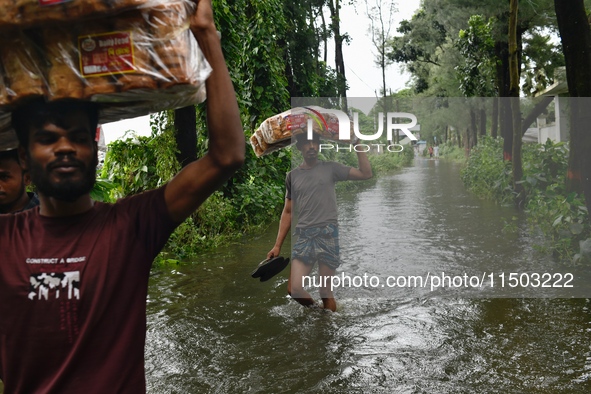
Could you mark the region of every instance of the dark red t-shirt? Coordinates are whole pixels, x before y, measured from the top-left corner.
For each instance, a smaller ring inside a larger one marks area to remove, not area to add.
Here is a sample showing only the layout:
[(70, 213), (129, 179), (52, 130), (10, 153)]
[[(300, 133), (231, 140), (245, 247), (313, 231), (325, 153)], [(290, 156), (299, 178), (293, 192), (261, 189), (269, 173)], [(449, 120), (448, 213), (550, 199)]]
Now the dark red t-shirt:
[(0, 375), (5, 385), (5, 393), (57, 393), (61, 394), (124, 393), (145, 393), (144, 352), (146, 325), (146, 301), (149, 273), (152, 261), (159, 252), (176, 226), (170, 217), (164, 201), (164, 188), (123, 199), (113, 205), (98, 203), (88, 212), (65, 218), (40, 217), (38, 208), (14, 215), (0, 215)]

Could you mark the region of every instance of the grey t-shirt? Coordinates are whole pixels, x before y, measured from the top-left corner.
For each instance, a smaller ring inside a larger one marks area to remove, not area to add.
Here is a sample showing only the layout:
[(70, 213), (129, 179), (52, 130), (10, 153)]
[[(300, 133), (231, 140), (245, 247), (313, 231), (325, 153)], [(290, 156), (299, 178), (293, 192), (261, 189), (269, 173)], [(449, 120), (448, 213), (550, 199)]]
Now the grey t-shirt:
[(346, 180), (352, 167), (334, 162), (325, 162), (319, 161), (312, 169), (303, 169), (299, 167), (289, 172), (286, 177), (286, 198), (291, 199), (294, 208), (298, 213), (298, 221), (296, 228), (320, 227), (325, 225), (338, 223), (336, 199), (335, 186), (336, 182)]

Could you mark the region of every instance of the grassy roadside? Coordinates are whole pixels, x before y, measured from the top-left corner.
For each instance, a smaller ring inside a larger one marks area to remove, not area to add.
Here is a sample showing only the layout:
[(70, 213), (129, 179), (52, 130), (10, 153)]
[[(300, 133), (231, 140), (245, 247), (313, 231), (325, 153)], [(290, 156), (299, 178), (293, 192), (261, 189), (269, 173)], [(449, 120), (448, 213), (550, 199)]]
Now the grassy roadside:
[[(526, 201), (524, 207), (531, 232), (541, 232), (546, 240), (545, 244), (537, 246), (542, 251), (553, 254), (563, 260), (569, 260), (576, 264), (591, 260), (591, 226), (584, 202), (584, 198), (581, 194), (566, 191), (566, 175), (568, 167), (568, 147), (563, 143), (553, 143), (549, 141), (545, 144), (527, 144), (523, 146), (523, 178), (521, 182), (526, 191)], [(467, 188), (480, 197), (492, 200), (504, 205), (513, 205), (516, 194), (511, 181), (511, 163), (503, 160), (502, 149), (502, 140), (488, 137), (481, 140), (473, 150), (461, 174), (463, 181)]]

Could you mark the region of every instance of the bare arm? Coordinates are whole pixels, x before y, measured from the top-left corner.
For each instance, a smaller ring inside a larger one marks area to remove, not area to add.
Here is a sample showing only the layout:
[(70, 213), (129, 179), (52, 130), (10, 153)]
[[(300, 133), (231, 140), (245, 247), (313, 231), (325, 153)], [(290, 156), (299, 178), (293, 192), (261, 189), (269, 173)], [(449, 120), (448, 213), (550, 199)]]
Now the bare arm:
[(180, 222), (185, 219), (193, 212), (243, 164), (245, 152), (245, 140), (235, 93), (222, 52), (220, 42), (214, 22), (211, 0), (196, 0), (196, 9), (194, 14), (191, 18), (190, 28), (206, 58), (212, 68), (212, 72), (206, 82), (207, 100), (207, 123), (209, 139), (209, 149), (206, 155), (187, 166), (170, 181), (165, 190), (165, 200), (170, 214), (173, 220)]
[(291, 226), (292, 210), (292, 200), (286, 198), (284, 207), (281, 216), (277, 238), (274, 246), (272, 250), (267, 253), (267, 258), (277, 257), (280, 253), (281, 248), (284, 241), (289, 232)]
[(358, 168), (351, 168), (351, 169), (348, 175), (348, 180), (363, 180), (371, 178), (373, 174), (369, 160), (365, 152), (357, 152), (358, 162)]

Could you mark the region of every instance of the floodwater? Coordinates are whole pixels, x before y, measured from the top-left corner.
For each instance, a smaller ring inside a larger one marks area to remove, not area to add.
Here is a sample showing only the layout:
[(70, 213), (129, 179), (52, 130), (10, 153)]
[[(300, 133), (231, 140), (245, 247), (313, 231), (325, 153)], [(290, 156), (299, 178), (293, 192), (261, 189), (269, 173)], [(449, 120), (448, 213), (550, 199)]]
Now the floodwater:
[[(195, 263), (152, 270), (148, 308), (148, 330), (146, 350), (148, 393), (586, 393), (591, 392), (591, 304), (584, 290), (520, 286), (509, 288), (507, 275), (504, 289), (500, 287), (501, 273), (527, 273), (519, 279), (525, 286), (534, 273), (573, 273), (575, 289), (590, 281), (587, 272), (534, 251), (537, 240), (528, 233), (523, 217), (515, 210), (479, 200), (464, 190), (459, 177), (459, 165), (445, 161), (417, 159), (413, 166), (377, 180), (360, 190), (339, 192), (341, 255), (343, 264), (337, 274), (352, 281), (334, 291), (339, 307), (336, 313), (305, 310), (285, 294), (288, 269), (266, 283), (250, 278), (250, 273), (273, 246), (277, 225), (256, 237), (247, 237), (240, 243), (201, 256)], [(398, 281), (399, 287), (382, 286), (388, 277), (428, 277), (425, 288)], [(431, 288), (433, 276), (440, 277), (465, 277), (470, 286), (449, 280), (447, 287)], [(567, 285), (567, 280), (554, 277), (550, 283)], [(374, 282), (356, 287), (364, 276)], [(285, 244), (282, 253), (287, 256), (290, 244)]]

